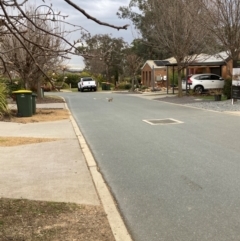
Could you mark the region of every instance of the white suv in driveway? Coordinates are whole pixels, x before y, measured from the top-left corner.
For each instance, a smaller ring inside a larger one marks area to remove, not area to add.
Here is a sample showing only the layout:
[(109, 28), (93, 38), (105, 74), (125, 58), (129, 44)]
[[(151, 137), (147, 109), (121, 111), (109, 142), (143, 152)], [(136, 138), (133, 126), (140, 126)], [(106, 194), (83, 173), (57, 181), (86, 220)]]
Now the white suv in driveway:
[[(224, 79), (220, 76), (215, 74), (207, 73), (205, 74), (196, 74), (188, 76), (187, 80), (187, 84), (191, 87), (189, 88), (192, 89), (197, 93), (201, 93), (200, 94), (205, 90), (212, 89), (223, 88), (224, 84)], [(182, 89), (185, 90), (186, 90), (186, 80), (182, 80)]]

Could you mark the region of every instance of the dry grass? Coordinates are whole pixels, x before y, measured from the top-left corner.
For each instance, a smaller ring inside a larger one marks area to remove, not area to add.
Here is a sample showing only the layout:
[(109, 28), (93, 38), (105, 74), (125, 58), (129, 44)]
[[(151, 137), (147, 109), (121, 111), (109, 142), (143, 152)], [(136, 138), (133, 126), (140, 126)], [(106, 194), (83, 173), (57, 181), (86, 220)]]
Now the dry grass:
[(60, 139), (52, 138), (42, 138), (24, 137), (1, 137), (0, 135), (0, 146), (4, 147), (11, 146), (25, 145), (29, 144), (45, 142), (49, 142), (58, 140)]
[(113, 241), (115, 240), (109, 226), (105, 212), (101, 206), (77, 205), (78, 204), (35, 201), (31, 201), (22, 199), (18, 200), (0, 198), (0, 241), (8, 241), (12, 240), (21, 241), (74, 241), (72, 240), (81, 241)]
[(12, 110), (11, 112), (11, 116), (10, 117), (6, 117), (1, 121), (7, 121), (21, 123), (31, 123), (38, 122), (55, 121), (59, 120), (68, 119), (69, 117), (69, 111), (66, 109), (36, 109), (36, 114), (35, 114), (30, 117), (17, 117), (17, 112), (16, 110)]

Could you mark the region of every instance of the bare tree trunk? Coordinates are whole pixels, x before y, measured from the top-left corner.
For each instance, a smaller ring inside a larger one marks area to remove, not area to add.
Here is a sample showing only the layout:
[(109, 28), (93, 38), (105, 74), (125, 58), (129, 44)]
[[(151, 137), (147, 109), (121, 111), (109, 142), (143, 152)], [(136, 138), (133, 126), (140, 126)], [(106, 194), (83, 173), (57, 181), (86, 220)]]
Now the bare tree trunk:
[(22, 81), (24, 81), (24, 86), (26, 90), (28, 90), (30, 86), (29, 84), (29, 80), (26, 78)]
[(134, 74), (132, 78), (132, 82), (131, 85), (132, 83), (131, 89), (132, 93), (134, 90), (135, 80), (135, 76)]
[(37, 83), (37, 96), (39, 99), (43, 98), (42, 94), (41, 85), (41, 81), (40, 79)]
[(182, 73), (181, 69), (178, 68), (178, 97), (182, 97), (183, 96), (182, 89), (182, 82), (181, 73)]
[(109, 70), (109, 66), (107, 64), (106, 67), (106, 73), (107, 81), (110, 82)]

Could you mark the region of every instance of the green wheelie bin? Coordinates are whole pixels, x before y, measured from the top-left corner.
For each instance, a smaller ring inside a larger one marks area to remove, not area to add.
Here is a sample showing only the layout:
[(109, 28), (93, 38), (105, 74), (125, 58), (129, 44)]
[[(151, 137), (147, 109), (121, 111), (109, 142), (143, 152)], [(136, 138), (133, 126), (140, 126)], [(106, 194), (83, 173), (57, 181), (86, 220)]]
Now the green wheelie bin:
[(101, 84), (102, 90), (106, 90), (107, 86), (106, 87), (106, 82), (102, 82)]
[(33, 93), (32, 94), (32, 113), (35, 114), (36, 114), (36, 102), (37, 94)]
[(16, 91), (11, 92), (16, 96), (17, 110), (17, 116), (20, 117), (31, 117), (33, 113), (32, 98), (32, 91), (26, 90), (20, 90)]
[(111, 90), (111, 86), (110, 83), (106, 83), (106, 90)]

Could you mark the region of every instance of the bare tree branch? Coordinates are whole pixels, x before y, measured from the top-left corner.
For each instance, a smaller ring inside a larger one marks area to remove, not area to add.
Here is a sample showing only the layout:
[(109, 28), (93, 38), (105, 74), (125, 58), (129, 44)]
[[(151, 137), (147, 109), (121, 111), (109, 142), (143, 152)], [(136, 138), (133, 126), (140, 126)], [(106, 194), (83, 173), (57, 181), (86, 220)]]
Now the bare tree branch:
[(102, 22), (88, 14), (89, 13), (85, 13), (87, 12), (81, 8), (72, 2), (73, 1), (67, 0), (63, 0), (66, 2), (70, 5), (76, 9), (84, 15), (89, 19), (90, 19), (95, 22), (99, 24), (100, 25), (102, 25), (117, 29), (118, 30), (123, 29), (127, 30), (127, 28), (129, 25), (127, 24), (123, 26), (117, 26), (113, 25), (103, 22)]
[[(0, 40), (1, 44), (0, 49), (1, 55), (0, 62), (1, 60), (0, 68), (3, 72), (8, 74), (11, 79), (9, 72), (13, 68), (13, 64), (15, 64), (16, 70), (20, 71), (20, 65), (16, 63), (16, 56), (8, 59), (7, 55), (19, 52), (27, 54), (26, 61), (27, 63), (31, 59), (32, 68), (28, 75), (30, 76), (34, 71), (36, 72), (40, 71), (42, 76), (45, 76), (51, 83), (51, 80), (46, 73), (46, 69), (42, 67), (41, 63), (39, 61), (40, 58), (68, 58), (67, 55), (72, 54), (79, 55), (85, 57), (95, 57), (87, 52), (82, 52), (76, 51), (81, 40), (77, 40), (72, 43), (67, 39), (67, 35), (75, 31), (80, 30), (87, 32), (89, 32), (81, 26), (78, 26), (65, 21), (66, 16), (62, 15), (59, 13), (55, 14), (52, 8), (46, 5), (40, 5), (30, 13), (27, 9), (23, 10), (23, 8), (29, 0), (2, 0), (0, 3), (0, 7), (2, 11), (0, 15), (0, 26), (1, 38)], [(76, 9), (85, 16), (98, 24), (121, 30), (119, 29), (127, 29), (127, 25), (121, 26), (117, 26), (102, 22), (86, 13), (84, 10), (69, 0), (64, 0), (67, 4)], [(55, 22), (71, 25), (75, 29), (66, 31), (61, 31), (54, 28), (53, 22), (50, 22), (50, 16), (52, 10), (54, 16), (58, 16)], [(50, 46), (50, 45), (39, 40), (48, 38), (48, 36), (58, 39), (59, 42), (65, 43), (65, 45), (60, 48), (55, 48), (55, 45)], [(8, 38), (15, 41), (15, 45), (6, 45), (3, 47), (2, 39), (8, 40)], [(49, 7), (48, 12), (42, 13), (36, 10), (41, 6)], [(42, 33), (39, 35), (31, 35), (32, 32), (40, 32)], [(51, 25), (51, 29), (44, 28)], [(36, 22), (43, 21), (41, 25)]]
[[(5, 1), (2, 1), (5, 6), (10, 6), (14, 7), (15, 5), (15, 3), (10, 4)], [(24, 4), (28, 2), (28, 0), (23, 0), (23, 2), (18, 4), (19, 6), (23, 6)], [(9, 2), (10, 2), (10, 1), (9, 0)]]

